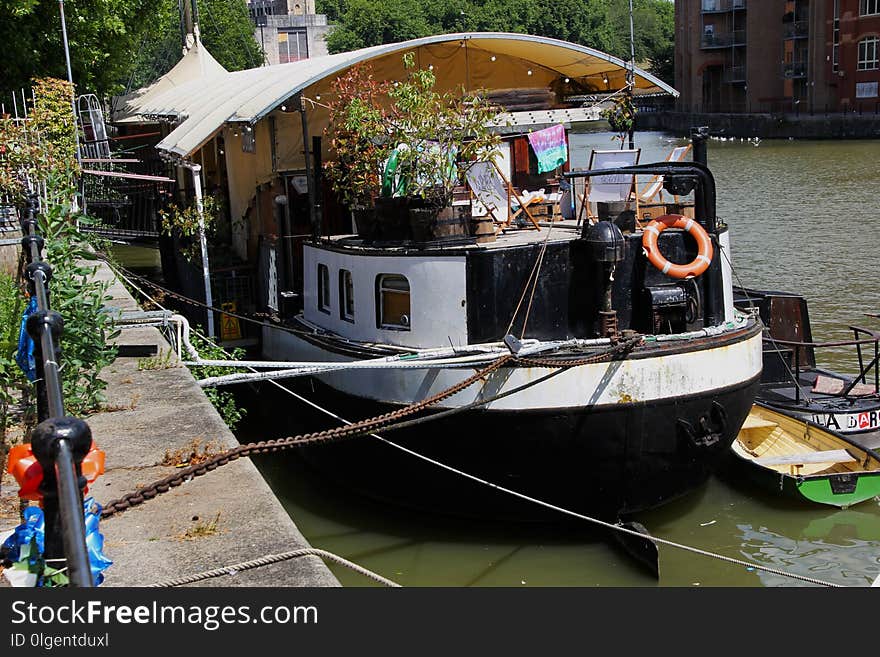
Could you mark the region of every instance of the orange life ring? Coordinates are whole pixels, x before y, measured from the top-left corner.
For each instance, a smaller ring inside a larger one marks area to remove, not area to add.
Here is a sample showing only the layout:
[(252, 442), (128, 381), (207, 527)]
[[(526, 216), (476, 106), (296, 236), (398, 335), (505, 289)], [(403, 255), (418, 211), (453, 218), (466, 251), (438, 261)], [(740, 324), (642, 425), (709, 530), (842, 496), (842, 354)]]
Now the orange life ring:
[[(644, 229), (642, 245), (648, 260), (661, 272), (677, 279), (683, 279), (698, 276), (706, 271), (710, 264), (713, 256), (713, 248), (711, 239), (706, 231), (694, 220), (679, 214), (662, 215), (651, 221)], [(659, 234), (664, 230), (671, 227), (680, 228), (691, 234), (697, 242), (698, 248), (698, 254), (692, 262), (682, 265), (672, 263), (661, 254), (658, 245)]]

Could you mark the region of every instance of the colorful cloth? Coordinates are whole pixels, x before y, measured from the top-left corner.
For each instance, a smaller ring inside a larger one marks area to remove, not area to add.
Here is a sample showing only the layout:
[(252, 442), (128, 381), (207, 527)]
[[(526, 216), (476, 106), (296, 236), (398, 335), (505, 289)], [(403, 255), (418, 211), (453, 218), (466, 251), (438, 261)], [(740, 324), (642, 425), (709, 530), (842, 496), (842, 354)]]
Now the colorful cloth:
[(15, 356), (15, 360), (30, 381), (36, 380), (36, 364), (34, 354), (34, 343), (27, 332), (26, 327), (26, 323), (28, 316), (37, 311), (37, 303), (35, 295), (30, 300), (22, 316), (18, 346)]
[(539, 173), (553, 170), (563, 165), (568, 158), (564, 126), (560, 124), (528, 134), (529, 141), (537, 157)]

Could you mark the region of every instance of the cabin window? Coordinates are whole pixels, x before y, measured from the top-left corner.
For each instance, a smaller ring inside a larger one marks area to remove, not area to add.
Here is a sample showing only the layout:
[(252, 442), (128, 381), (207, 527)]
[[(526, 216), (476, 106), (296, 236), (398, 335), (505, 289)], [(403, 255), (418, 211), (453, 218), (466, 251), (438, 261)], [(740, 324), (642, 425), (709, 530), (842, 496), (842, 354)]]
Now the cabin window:
[(858, 61), (857, 70), (861, 71), (866, 70), (874, 70), (878, 68), (878, 43), (880, 40), (878, 37), (869, 37), (862, 40), (858, 43)]
[(354, 297), (353, 280), (351, 272), (347, 270), (340, 270), (339, 275), (340, 318), (350, 322), (354, 322)]
[(410, 331), (410, 287), (407, 278), (398, 274), (380, 274), (377, 278), (377, 326), (380, 328)]
[(317, 268), (318, 304), (318, 309), (323, 312), (330, 313), (330, 285), (329, 270), (327, 266), (323, 264), (318, 264)]

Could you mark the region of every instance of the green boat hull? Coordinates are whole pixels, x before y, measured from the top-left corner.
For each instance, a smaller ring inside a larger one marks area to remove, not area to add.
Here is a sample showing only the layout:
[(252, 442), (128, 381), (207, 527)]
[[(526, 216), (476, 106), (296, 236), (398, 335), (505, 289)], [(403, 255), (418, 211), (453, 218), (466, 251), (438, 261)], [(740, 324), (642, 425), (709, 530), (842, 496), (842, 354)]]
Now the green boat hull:
[(774, 472), (771, 476), (775, 478), (782, 478), (782, 489), (784, 493), (793, 497), (805, 499), (815, 503), (844, 508), (872, 499), (880, 495), (880, 472), (816, 475), (798, 477)]

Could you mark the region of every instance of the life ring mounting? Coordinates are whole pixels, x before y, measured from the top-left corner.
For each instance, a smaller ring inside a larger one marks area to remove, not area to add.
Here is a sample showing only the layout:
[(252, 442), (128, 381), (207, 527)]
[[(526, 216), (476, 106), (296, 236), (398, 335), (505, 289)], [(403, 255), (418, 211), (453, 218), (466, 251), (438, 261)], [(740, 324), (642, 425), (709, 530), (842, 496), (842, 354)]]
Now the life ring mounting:
[[(678, 279), (684, 279), (698, 276), (705, 272), (711, 263), (714, 251), (710, 237), (704, 228), (693, 219), (677, 214), (667, 214), (652, 220), (644, 229), (642, 244), (645, 253), (650, 263), (663, 273)], [(658, 239), (661, 232), (668, 228), (679, 228), (685, 230), (696, 240), (698, 247), (698, 254), (694, 260), (686, 264), (676, 264), (671, 262), (663, 256), (658, 247)]]

